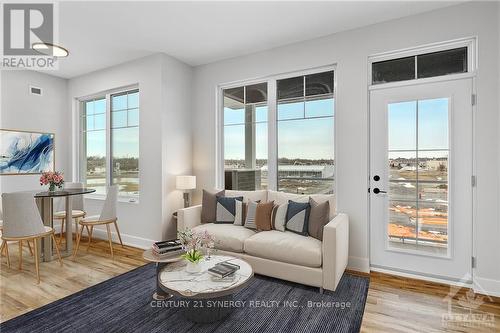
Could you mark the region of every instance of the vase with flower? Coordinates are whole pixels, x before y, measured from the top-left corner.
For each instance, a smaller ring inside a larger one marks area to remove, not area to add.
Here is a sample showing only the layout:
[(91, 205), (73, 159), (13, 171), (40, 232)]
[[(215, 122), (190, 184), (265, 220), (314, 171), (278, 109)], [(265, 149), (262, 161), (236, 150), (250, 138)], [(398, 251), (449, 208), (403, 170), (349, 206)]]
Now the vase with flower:
[(207, 231), (201, 232), (196, 232), (190, 229), (187, 229), (178, 233), (178, 237), (180, 241), (185, 252), (181, 257), (187, 261), (186, 268), (187, 273), (197, 273), (201, 271), (201, 261), (204, 257), (202, 249), (207, 247), (214, 243), (214, 239)]
[(54, 172), (50, 171), (48, 172), (43, 172), (40, 178), (40, 184), (41, 186), (45, 185), (49, 185), (49, 187), (48, 191), (51, 192), (55, 192), (56, 188), (62, 188), (62, 187), (64, 183), (64, 178), (62, 173), (57, 171)]

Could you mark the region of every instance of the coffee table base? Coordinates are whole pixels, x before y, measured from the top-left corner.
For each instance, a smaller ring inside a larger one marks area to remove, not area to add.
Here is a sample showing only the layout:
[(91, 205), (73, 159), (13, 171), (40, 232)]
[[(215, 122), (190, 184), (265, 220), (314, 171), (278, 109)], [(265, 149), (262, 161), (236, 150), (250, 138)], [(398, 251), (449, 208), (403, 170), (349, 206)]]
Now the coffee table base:
[(187, 320), (197, 323), (209, 323), (221, 320), (228, 316), (233, 311), (233, 307), (229, 306), (229, 302), (233, 299), (232, 295), (231, 295), (210, 299), (189, 299), (188, 307), (184, 309), (184, 315)]
[(168, 294), (163, 292), (161, 294), (157, 292), (155, 292), (152, 296), (153, 299), (159, 301), (160, 301), (172, 298), (173, 296), (172, 294)]

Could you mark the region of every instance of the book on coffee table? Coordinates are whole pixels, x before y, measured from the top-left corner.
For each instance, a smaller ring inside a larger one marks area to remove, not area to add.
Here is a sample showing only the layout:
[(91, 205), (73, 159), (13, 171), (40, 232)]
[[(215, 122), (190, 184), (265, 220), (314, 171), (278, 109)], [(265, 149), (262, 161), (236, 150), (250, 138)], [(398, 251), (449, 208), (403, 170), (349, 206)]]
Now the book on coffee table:
[(224, 278), (229, 276), (230, 275), (235, 273), (239, 268), (235, 267), (235, 265), (232, 266), (234, 267), (227, 266), (229, 265), (216, 264), (215, 266), (209, 269), (208, 268), (208, 273), (218, 278)]

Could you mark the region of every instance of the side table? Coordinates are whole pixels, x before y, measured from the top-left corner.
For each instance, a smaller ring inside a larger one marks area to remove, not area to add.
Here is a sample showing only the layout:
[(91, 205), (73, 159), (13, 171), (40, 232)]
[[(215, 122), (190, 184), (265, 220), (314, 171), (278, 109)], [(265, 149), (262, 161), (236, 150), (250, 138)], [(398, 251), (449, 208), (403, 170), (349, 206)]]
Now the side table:
[(156, 266), (156, 290), (152, 297), (153, 299), (158, 300), (164, 300), (172, 297), (173, 295), (166, 292), (160, 287), (159, 280), (159, 274), (160, 270), (170, 263), (176, 262), (182, 260), (179, 254), (172, 255), (171, 257), (161, 258), (158, 257), (153, 254), (151, 249), (149, 249), (144, 251), (143, 255), (143, 259), (148, 262), (154, 262)]

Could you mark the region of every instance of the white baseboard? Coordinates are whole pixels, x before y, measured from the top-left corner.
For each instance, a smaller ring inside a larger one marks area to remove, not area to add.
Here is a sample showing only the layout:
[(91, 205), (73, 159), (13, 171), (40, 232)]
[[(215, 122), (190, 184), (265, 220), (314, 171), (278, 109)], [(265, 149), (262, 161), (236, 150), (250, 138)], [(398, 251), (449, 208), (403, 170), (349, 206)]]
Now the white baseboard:
[(492, 296), (500, 297), (500, 280), (496, 280), (484, 278), (477, 276), (474, 279), (473, 284), (473, 288), (474, 292), (487, 295)]
[(369, 273), (370, 271), (369, 259), (367, 258), (359, 257), (349, 256), (348, 260), (347, 269), (349, 270), (361, 272), (365, 273)]
[[(158, 240), (153, 240), (139, 237), (121, 233), (120, 234), (124, 245), (126, 245), (142, 249), (149, 249), (153, 243)], [(106, 230), (102, 229), (94, 228), (92, 237), (98, 239), (107, 240), (108, 238)], [(112, 229), (111, 233), (113, 242), (119, 243), (118, 235), (112, 226)], [(57, 234), (60, 230), (60, 226), (55, 225), (54, 228)], [(85, 236), (87, 235), (86, 230), (84, 230), (83, 235)]]
[(432, 282), (454, 286), (472, 288), (472, 283), (457, 281), (449, 280), (441, 278), (421, 275), (412, 273), (389, 269), (378, 267), (371, 266), (371, 271), (397, 276), (414, 279)]
[[(158, 240), (153, 240), (130, 235), (122, 233), (120, 233), (122, 240), (124, 245), (126, 245), (142, 249), (147, 249), (151, 248), (152, 244)], [(92, 237), (95, 238), (106, 240), (108, 239), (107, 232), (106, 230), (98, 229), (94, 228)], [(113, 242), (119, 243), (119, 241), (117, 233), (112, 231), (111, 233)]]

